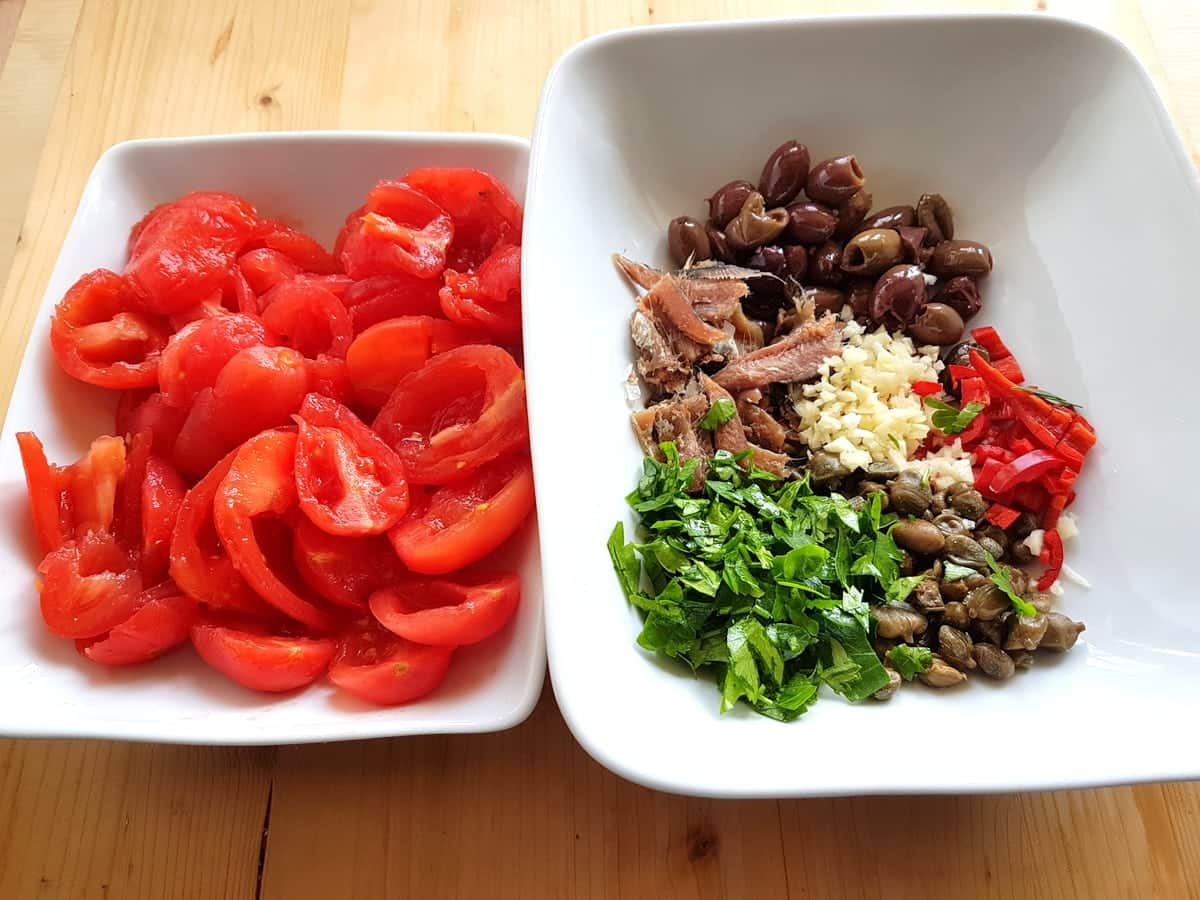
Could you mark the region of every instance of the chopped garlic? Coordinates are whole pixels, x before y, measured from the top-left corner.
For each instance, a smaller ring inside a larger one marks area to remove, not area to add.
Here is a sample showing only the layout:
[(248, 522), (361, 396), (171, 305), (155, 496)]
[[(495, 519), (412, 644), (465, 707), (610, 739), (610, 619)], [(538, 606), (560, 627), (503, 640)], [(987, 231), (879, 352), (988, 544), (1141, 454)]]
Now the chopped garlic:
[[(800, 436), (811, 449), (822, 449), (837, 456), (843, 465), (851, 469), (865, 468), (871, 461), (890, 461), (901, 467), (931, 431), (930, 417), (922, 399), (911, 391), (912, 381), (936, 381), (943, 366), (936, 347), (915, 347), (907, 336), (889, 334), (884, 327), (868, 333), (861, 324), (848, 319), (842, 332), (847, 342), (840, 355), (829, 357), (818, 367), (819, 381), (792, 388), (793, 405), (800, 419)], [(969, 471), (969, 461), (956, 469)], [(964, 479), (958, 473), (953, 480), (972, 480), (969, 476)]]

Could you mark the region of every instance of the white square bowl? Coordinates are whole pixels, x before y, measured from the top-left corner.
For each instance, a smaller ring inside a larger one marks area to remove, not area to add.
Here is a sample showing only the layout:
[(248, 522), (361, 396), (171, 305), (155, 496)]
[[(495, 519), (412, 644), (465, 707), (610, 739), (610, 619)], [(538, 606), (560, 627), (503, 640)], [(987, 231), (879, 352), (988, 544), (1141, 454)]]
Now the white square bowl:
[(49, 348), (49, 321), (53, 306), (78, 276), (96, 267), (122, 268), (128, 229), (153, 205), (196, 189), (224, 190), (246, 195), (263, 213), (300, 225), (329, 247), (347, 213), (357, 207), (374, 182), (426, 165), (472, 166), (494, 173), (521, 199), (525, 188), (529, 144), (523, 139), (498, 135), (331, 133), (271, 133), (136, 141), (115, 145), (100, 158), (91, 174), (51, 278), (16, 383), (0, 443), (0, 577), (11, 593), (0, 606), (0, 736), (90, 737), (203, 744), (268, 744), (342, 740), (411, 734), (496, 731), (517, 725), (531, 712), (543, 685), (545, 666), (539, 554), (532, 522), (503, 551), (521, 576), (523, 596), (515, 621), (493, 639), (457, 651), (446, 680), (432, 696), (409, 706), (381, 709), (347, 698), (322, 681), (302, 692), (274, 697), (241, 689), (202, 663), (188, 647), (144, 667), (108, 671), (77, 656), (72, 643), (47, 634), (40, 620), (33, 576), (38, 557), (32, 534), (15, 432), (32, 429), (43, 440), (50, 460), (69, 463), (79, 457), (94, 436), (111, 431), (115, 394), (74, 381), (60, 371)]
[[(1043, 15), (935, 15), (694, 24), (617, 32), (586, 41), (561, 60), (547, 83), (535, 130), (525, 230), (525, 310), (532, 435), (544, 566), (549, 663), (556, 696), (571, 731), (598, 761), (626, 778), (663, 790), (711, 796), (792, 796), (1042, 789), (1200, 777), (1200, 595), (1195, 574), (1195, 520), (1200, 482), (1185, 470), (1200, 441), (1195, 395), (1200, 308), (1195, 296), (1200, 230), (1198, 179), (1147, 75), (1126, 47), (1100, 31)], [(1077, 648), (1001, 685), (978, 679), (947, 693), (907, 685), (890, 703), (852, 706), (831, 695), (795, 723), (783, 725), (741, 709), (719, 717), (717, 689), (638, 649), (639, 616), (624, 603), (604, 547), (614, 521), (632, 522), (622, 498), (635, 486), (641, 455), (629, 427), (623, 385), (632, 356), (628, 325), (633, 295), (612, 267), (610, 253), (666, 265), (665, 224), (676, 214), (704, 215), (703, 198), (731, 178), (756, 178), (766, 154), (789, 137), (805, 142), (816, 159), (854, 152), (864, 167), (877, 209), (938, 190), (952, 202), (961, 233), (991, 245), (997, 265), (986, 285), (984, 321), (997, 325), (1032, 379), (1083, 403), (1100, 436), (1075, 505), (1083, 531), (1068, 559), (1095, 587), (1070, 591), (1060, 607), (1088, 625)]]

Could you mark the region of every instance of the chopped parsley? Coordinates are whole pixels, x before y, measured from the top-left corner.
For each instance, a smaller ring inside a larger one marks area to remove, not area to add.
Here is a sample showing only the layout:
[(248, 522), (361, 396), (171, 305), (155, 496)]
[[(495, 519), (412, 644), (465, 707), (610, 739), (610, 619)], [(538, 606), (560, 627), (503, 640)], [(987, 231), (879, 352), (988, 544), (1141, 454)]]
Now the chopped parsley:
[(841, 495), (816, 495), (807, 479), (784, 482), (756, 467), (743, 468), (749, 454), (716, 453), (701, 492), (687, 492), (695, 464), (681, 462), (673, 443), (661, 444), (663, 461), (647, 458), (637, 488), (626, 499), (640, 521), (634, 540), (627, 543), (624, 525), (615, 526), (607, 544), (623, 592), (644, 617), (638, 644), (645, 649), (676, 659), (717, 682), (722, 713), (744, 704), (766, 717), (789, 722), (806, 712), (823, 684), (852, 702), (863, 701), (888, 683), (888, 674), (871, 645), (871, 606), (905, 599), (920, 579), (900, 577), (901, 552), (889, 534), (897, 516), (883, 512), (878, 493), (857, 508)]
[(1038, 611), (1032, 604), (1020, 597), (1014, 588), (1006, 570), (989, 554), (987, 554), (987, 563), (992, 572), (991, 580), (1008, 598), (1019, 615), (1029, 617), (1037, 616)]
[(925, 397), (925, 405), (932, 410), (931, 419), (933, 425), (944, 433), (950, 435), (962, 433), (984, 408), (984, 404), (977, 402), (969, 402), (961, 410), (933, 397)]
[(932, 662), (932, 649), (901, 644), (893, 647), (888, 652), (888, 657), (895, 669), (905, 681), (910, 681), (913, 677), (929, 668)]
[(733, 402), (723, 397), (714, 401), (699, 423), (701, 428), (712, 431), (731, 420), (736, 415), (736, 408)]

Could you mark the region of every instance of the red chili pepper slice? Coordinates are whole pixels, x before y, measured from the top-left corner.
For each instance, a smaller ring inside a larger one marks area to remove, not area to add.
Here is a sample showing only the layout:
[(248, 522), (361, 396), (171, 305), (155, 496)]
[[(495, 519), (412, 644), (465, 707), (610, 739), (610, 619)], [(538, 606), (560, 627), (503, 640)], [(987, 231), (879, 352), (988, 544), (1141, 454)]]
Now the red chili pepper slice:
[(971, 334), (975, 342), (987, 351), (993, 364), (1002, 359), (1009, 358), (1013, 355), (1011, 351), (1004, 343), (994, 328), (989, 326), (983, 326), (972, 330)]
[(1009, 356), (994, 360), (994, 367), (1011, 381), (1015, 384), (1021, 384), (1025, 379), (1024, 373), (1015, 357)]
[(1042, 591), (1047, 591), (1059, 577), (1062, 569), (1064, 554), (1062, 540), (1060, 535), (1056, 528), (1051, 528), (1045, 532), (1043, 539), (1043, 547), (1047, 557), (1047, 568), (1037, 582), (1037, 590)]
[(1055, 469), (1062, 469), (1067, 464), (1061, 457), (1049, 451), (1036, 449), (1013, 459), (996, 472), (990, 482), (990, 489), (998, 493), (1009, 490), (1020, 484), (1033, 481)]
[(984, 516), (986, 520), (1000, 528), (1005, 529), (1009, 527), (1019, 518), (1020, 514), (1017, 510), (999, 503), (993, 503), (988, 509)]
[(914, 394), (922, 397), (935, 395), (941, 392), (942, 388), (938, 382), (934, 381), (918, 381), (911, 384), (911, 388)]

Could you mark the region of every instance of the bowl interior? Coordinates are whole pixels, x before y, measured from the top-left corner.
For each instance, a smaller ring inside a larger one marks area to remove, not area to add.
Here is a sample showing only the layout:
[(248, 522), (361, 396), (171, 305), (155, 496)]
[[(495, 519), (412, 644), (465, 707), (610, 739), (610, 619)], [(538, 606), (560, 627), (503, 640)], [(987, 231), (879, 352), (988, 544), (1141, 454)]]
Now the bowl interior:
[(434, 695), (410, 707), (376, 709), (338, 695), (326, 684), (277, 698), (243, 690), (207, 668), (188, 647), (146, 667), (108, 671), (78, 657), (71, 642), (48, 635), (40, 622), (34, 579), (38, 556), (31, 531), (15, 431), (33, 430), (43, 439), (50, 460), (64, 463), (78, 458), (93, 437), (111, 431), (116, 394), (77, 383), (59, 371), (48, 346), (49, 318), (54, 304), (81, 273), (99, 267), (122, 268), (128, 229), (152, 206), (192, 190), (225, 190), (245, 195), (264, 213), (306, 228), (329, 247), (346, 215), (358, 206), (373, 183), (423, 165), (474, 166), (497, 174), (520, 199), (525, 188), (529, 145), (521, 139), (497, 136), (326, 133), (256, 135), (141, 141), (116, 146), (101, 158), (91, 176), (54, 271), (18, 377), (0, 445), (0, 503), (4, 511), (0, 549), (0, 576), (10, 587), (10, 598), (0, 606), (0, 683), (7, 685), (0, 734), (90, 736), (200, 743), (274, 743), (331, 740), (423, 732), (496, 730), (518, 723), (529, 713), (540, 691), (544, 673), (539, 551), (532, 524), (501, 551), (522, 576), (523, 601), (515, 621), (493, 639), (458, 651), (446, 682)]
[[(816, 20), (649, 29), (607, 36), (576, 49), (551, 76), (535, 136), (526, 240), (526, 313), (532, 423), (547, 585), (550, 665), (557, 696), (577, 737), (598, 759), (628, 777), (663, 788), (710, 794), (789, 794), (996, 790), (1200, 774), (1193, 754), (1165, 739), (1145, 747), (1141, 735), (1164, 735), (1198, 702), (1186, 687), (1200, 677), (1200, 643), (1189, 524), (1200, 486), (1177, 467), (1198, 435), (1195, 399), (1188, 399), (1198, 313), (1190, 267), (1200, 234), (1197, 180), (1148, 78), (1126, 48), (1099, 32), (1051, 18), (1002, 16)], [(954, 207), (958, 234), (990, 244), (997, 266), (985, 285), (982, 321), (998, 327), (1032, 380), (1082, 404), (1100, 435), (1074, 505), (1083, 535), (1068, 545), (1069, 563), (1092, 582), (1091, 590), (1070, 587), (1059, 608), (1088, 624), (1079, 647), (1001, 686), (974, 677), (967, 686), (944, 694), (907, 685), (891, 703), (854, 708), (831, 696), (790, 727), (739, 710), (720, 718), (715, 688), (643, 653), (633, 643), (640, 621), (620, 596), (603, 544), (636, 480), (641, 455), (629, 429), (622, 385), (633, 356), (627, 330), (633, 295), (611, 265), (611, 252), (666, 265), (665, 223), (676, 214), (706, 215), (705, 197), (734, 177), (756, 181), (765, 155), (789, 137), (804, 141), (817, 159), (854, 152), (865, 170), (876, 209), (940, 191)], [(919, 734), (938, 743), (982, 738), (986, 732), (1037, 735), (1021, 752), (994, 766), (887, 767), (877, 762), (892, 735)], [(823, 753), (806, 766), (792, 760), (818, 745)]]

